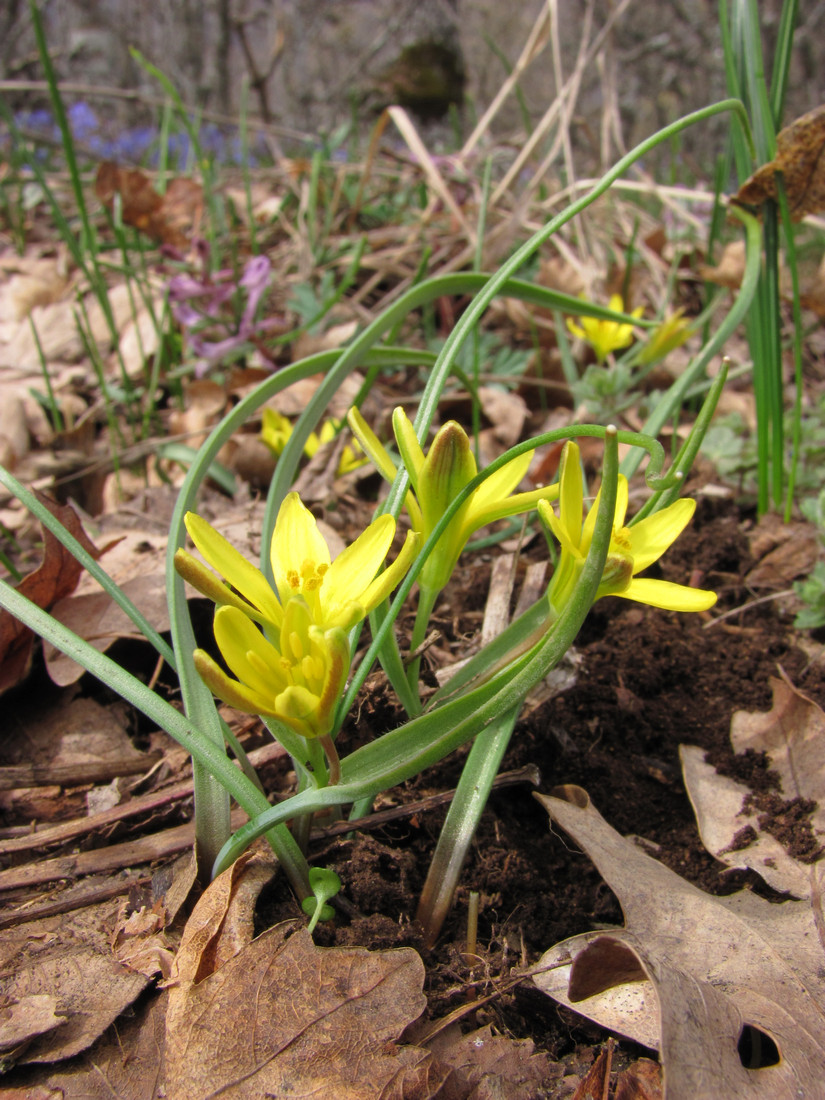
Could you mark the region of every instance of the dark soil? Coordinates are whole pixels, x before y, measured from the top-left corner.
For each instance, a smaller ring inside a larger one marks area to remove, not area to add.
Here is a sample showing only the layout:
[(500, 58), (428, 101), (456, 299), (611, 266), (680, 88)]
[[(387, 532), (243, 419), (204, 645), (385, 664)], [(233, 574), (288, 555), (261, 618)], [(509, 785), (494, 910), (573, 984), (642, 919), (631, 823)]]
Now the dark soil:
[[(709, 615), (672, 614), (618, 599), (605, 599), (595, 606), (576, 644), (582, 660), (575, 686), (533, 709), (518, 725), (502, 769), (538, 765), (544, 793), (559, 784), (580, 784), (606, 820), (620, 832), (644, 837), (667, 867), (710, 893), (728, 893), (746, 886), (771, 895), (755, 875), (728, 872), (702, 846), (680, 773), (679, 744), (704, 747), (715, 766), (751, 786), (762, 819), (782, 841), (804, 858), (813, 858), (807, 816), (812, 807), (783, 802), (761, 755), (734, 756), (728, 737), (733, 712), (771, 709), (770, 679), (781, 666), (794, 683), (821, 705), (825, 700), (822, 670), (795, 646), (791, 620), (768, 602), (715, 626), (710, 617), (749, 601), (742, 579), (750, 566), (744, 520), (733, 502), (705, 502), (662, 566), (662, 576), (682, 582), (698, 569), (702, 585), (720, 592), (718, 607)], [(427, 964), (431, 1015), (437, 1019), (473, 997), (492, 993), (512, 971), (533, 963), (559, 939), (623, 920), (617, 901), (588, 860), (564, 835), (549, 828), (548, 818), (526, 783), (492, 793), (451, 911), (436, 949), (423, 955)], [(335, 868), (344, 882), (344, 909), (334, 924), (320, 926), (316, 938), (321, 945), (421, 946), (418, 926), (411, 919), (445, 812), (442, 808), (404, 818), (376, 832), (328, 841), (313, 854), (313, 861)], [(493, 999), (473, 1016), (476, 1023), (492, 1022), (507, 1034), (530, 1038), (558, 1059), (606, 1036), (535, 990), (528, 981)], [(413, 801), (455, 785), (466, 749), (406, 786), (393, 801)], [(478, 964), (471, 968), (463, 956), (469, 891), (480, 892)], [(265, 898), (261, 916), (266, 922), (298, 914), (276, 884)], [(442, 612), (441, 625), (447, 635), (477, 629), (477, 609), (469, 608), (473, 622)], [(374, 729), (400, 718), (374, 701), (361, 723)], [(484, 577), (475, 575), (471, 587), (483, 605)]]

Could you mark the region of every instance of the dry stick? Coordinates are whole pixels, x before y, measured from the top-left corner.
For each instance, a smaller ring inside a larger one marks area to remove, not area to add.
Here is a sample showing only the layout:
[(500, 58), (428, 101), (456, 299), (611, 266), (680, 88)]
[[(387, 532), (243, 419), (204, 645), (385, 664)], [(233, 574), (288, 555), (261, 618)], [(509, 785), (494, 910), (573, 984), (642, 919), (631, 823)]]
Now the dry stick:
[[(61, 765), (19, 765), (0, 767), (0, 791), (53, 785), (68, 786), (78, 786), (96, 783), (107, 783), (117, 777), (141, 774), (156, 764), (163, 757), (161, 752), (152, 752), (135, 757), (131, 756), (98, 762), (89, 762)], [(0, 844), (0, 853), (4, 850)]]
[[(0, 842), (0, 856), (39, 849), (49, 845), (66, 843), (92, 832), (138, 815), (152, 813), (172, 803), (191, 796), (193, 792), (193, 783), (191, 778), (159, 790), (133, 799), (125, 803), (86, 817), (66, 821), (57, 825)], [(249, 753), (250, 762), (256, 767), (286, 756), (285, 750), (275, 741)], [(135, 774), (135, 769), (117, 771), (117, 775)], [(146, 760), (142, 760), (139, 771), (145, 770)], [(82, 765), (88, 770), (90, 765)]]
[(526, 69), (545, 47), (548, 39), (548, 22), (549, 12), (543, 4), (523, 49), (510, 74), (503, 83), (498, 92), (460, 151), (459, 156), (465, 158), (473, 151), (483, 135), (488, 129), (492, 121)]
[[(567, 183), (574, 183), (576, 178), (573, 160), (572, 144), (570, 136), (570, 120), (572, 116), (572, 108), (578, 94), (578, 85), (574, 93), (561, 101), (560, 133), (562, 138)], [(551, 16), (551, 53), (553, 64), (555, 88), (557, 97), (561, 97), (563, 86), (563, 72), (562, 55), (559, 30), (558, 0), (549, 0)], [(582, 42), (586, 38), (583, 33)]]
[[(0, 872), (0, 892), (44, 885), (55, 880), (75, 878), (80, 875), (114, 871), (174, 855), (192, 846), (194, 842), (194, 824), (190, 822), (137, 840), (100, 849), (28, 864)], [(379, 812), (353, 822), (340, 822), (312, 832), (313, 838), (325, 838), (356, 830), (364, 831), (380, 827), (386, 823), (429, 810), (451, 800), (455, 792), (449, 791), (417, 802)], [(525, 782), (537, 787), (541, 781), (538, 771), (533, 765), (499, 776), (494, 784), (495, 789)], [(247, 820), (246, 814), (238, 808), (231, 815), (231, 828), (237, 831)]]
[(146, 872), (126, 879), (120, 878), (114, 881), (108, 879), (103, 882), (94, 884), (87, 889), (77, 891), (71, 890), (51, 901), (19, 908), (0, 915), (0, 930), (26, 923), (82, 909), (130, 892), (134, 888), (144, 886), (152, 881), (152, 876)]
[[(561, 111), (563, 98), (575, 98), (584, 71), (598, 53), (616, 21), (629, 5), (630, 0), (621, 0), (611, 13), (603, 27), (586, 49), (584, 36), (574, 70), (562, 89), (562, 93), (556, 99), (539, 122), (517, 157), (493, 194), (491, 201), (493, 205), (509, 188), (531, 156), (536, 147), (553, 125)], [(541, 177), (536, 173), (526, 189), (530, 191)], [(592, 0), (589, 1), (585, 16), (587, 20), (592, 12)]]
[(718, 624), (742, 614), (751, 609), (765, 603), (775, 601), (794, 594), (794, 589), (788, 588), (753, 600), (745, 604), (730, 610), (711, 619), (703, 624), (703, 629), (710, 629)]
[[(193, 821), (160, 833), (104, 848), (32, 863), (0, 872), (0, 892), (44, 885), (60, 879), (72, 879), (81, 875), (117, 871), (139, 864), (151, 862), (179, 853), (193, 846), (195, 833)], [(231, 814), (231, 826), (234, 831), (247, 822), (247, 815), (240, 809)]]
[[(256, 18), (256, 16), (234, 16), (231, 21), (239, 39), (249, 73), (250, 86), (257, 93), (263, 119), (269, 125), (272, 120), (272, 113), (268, 101), (266, 85), (283, 53), (286, 37), (281, 27), (277, 29), (267, 67), (263, 70), (259, 69), (246, 35), (246, 26)], [(283, 155), (279, 150), (279, 156)]]
[(449, 189), (431, 154), (422, 140), (410, 117), (402, 107), (394, 106), (387, 108), (387, 112), (412, 153), (417, 159), (433, 191), (444, 204), (459, 224), (471, 246), (475, 247), (475, 231), (469, 224)]

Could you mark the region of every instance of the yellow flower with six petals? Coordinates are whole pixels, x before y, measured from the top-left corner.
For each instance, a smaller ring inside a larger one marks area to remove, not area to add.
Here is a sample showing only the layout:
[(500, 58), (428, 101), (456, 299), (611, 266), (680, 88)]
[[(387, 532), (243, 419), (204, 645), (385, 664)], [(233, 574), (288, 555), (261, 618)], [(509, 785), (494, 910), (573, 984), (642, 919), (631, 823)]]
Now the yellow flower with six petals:
[[(276, 456), (281, 454), (292, 433), (293, 425), (289, 419), (271, 407), (265, 407), (263, 411), (260, 438)], [(319, 433), (311, 432), (304, 447), (304, 453), (311, 459), (320, 448), (334, 439), (341, 426), (341, 421), (333, 418), (323, 422)], [(345, 444), (340, 457), (337, 472), (338, 477), (364, 465), (367, 460), (365, 456), (357, 454), (355, 447)]]
[[(684, 498), (628, 527), (624, 526), (628, 502), (628, 479), (619, 475), (616, 508), (606, 563), (596, 598), (613, 595), (670, 610), (697, 612), (708, 609), (716, 603), (716, 593), (661, 580), (636, 576), (660, 558), (686, 527), (695, 510), (695, 500)], [(561, 544), (561, 554), (548, 591), (551, 606), (558, 612), (572, 595), (591, 545), (600, 495), (596, 499), (583, 522), (583, 484), (578, 445), (569, 441), (563, 449), (560, 478), (559, 514), (546, 502), (539, 502), (539, 514)]]
[(399, 555), (387, 569), (378, 573), (390, 548), (395, 532), (395, 520), (389, 516), (378, 516), (358, 538), (332, 561), (329, 548), (311, 512), (304, 506), (296, 492), (286, 495), (278, 514), (270, 548), (270, 560), (275, 583), (274, 588), (259, 569), (254, 566), (205, 520), (191, 511), (185, 516), (186, 529), (203, 558), (227, 583), (222, 581), (189, 553), (179, 549), (174, 560), (179, 573), (197, 589), (220, 605), (234, 606), (254, 620), (280, 631), (287, 600), (300, 595), (305, 601), (315, 624), (325, 630), (332, 628), (350, 629), (386, 598), (401, 580), (414, 557), (418, 538), (410, 532)]
[[(594, 350), (599, 362), (603, 362), (609, 353), (629, 346), (633, 339), (633, 324), (600, 319), (592, 317), (578, 316), (578, 323), (571, 319), (567, 319), (567, 329), (575, 336), (586, 341)], [(609, 299), (608, 308), (615, 312), (624, 312), (624, 304), (621, 295), (615, 294)], [(643, 307), (638, 307), (632, 311), (631, 316), (640, 317), (643, 312)]]
[[(412, 424), (403, 409), (398, 407), (393, 412), (393, 426), (400, 453), (410, 477), (413, 492), (408, 493), (405, 502), (414, 530), (419, 534), (422, 545), (428, 539), (447, 508), (478, 472), (467, 434), (455, 420), (445, 423), (436, 434), (426, 456), (419, 443)], [(470, 537), (479, 529), (493, 522), (534, 508), (539, 500), (557, 497), (557, 486), (548, 486), (534, 491), (512, 494), (529, 468), (533, 452), (527, 452), (506, 464), (483, 482), (460, 507), (423, 567), (418, 579), (421, 589), (438, 593), (448, 582), (460, 554)], [(358, 410), (353, 408), (347, 416), (351, 429), (377, 468), (388, 481), (394, 480), (397, 470), (389, 454), (366, 423)]]
[(228, 676), (204, 650), (196, 649), (194, 656), (195, 667), (214, 695), (244, 712), (275, 717), (306, 738), (325, 737), (331, 732), (336, 704), (344, 689), (350, 666), (350, 653), (346, 633), (338, 627), (324, 630), (315, 625), (305, 601), (299, 597), (287, 601), (277, 645), (267, 639), (250, 617), (233, 605), (216, 609), (214, 624), (215, 639), (227, 665), (237, 679)]

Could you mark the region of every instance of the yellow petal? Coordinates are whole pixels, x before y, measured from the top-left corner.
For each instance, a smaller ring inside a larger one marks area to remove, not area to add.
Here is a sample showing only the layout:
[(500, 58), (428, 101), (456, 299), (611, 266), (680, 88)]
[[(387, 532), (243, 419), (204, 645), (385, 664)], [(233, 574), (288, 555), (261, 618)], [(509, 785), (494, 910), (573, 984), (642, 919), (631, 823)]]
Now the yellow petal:
[(510, 496), (522, 481), (530, 465), (534, 451), (529, 451), (513, 459), (487, 478), (474, 492), (472, 498), (472, 512), (486, 510), (491, 504), (500, 503), (506, 498)]
[(400, 452), (414, 489), (418, 495), (420, 502), (419, 480), (425, 457), (412, 424), (401, 406), (393, 411), (392, 420), (394, 432)]
[(351, 430), (365, 452), (383, 477), (389, 482), (393, 482), (397, 474), (397, 470), (388, 453), (366, 422), (358, 409), (354, 407), (349, 410), (347, 418)]
[(231, 706), (246, 713), (271, 716), (275, 716), (272, 701), (229, 677), (204, 650), (197, 649), (193, 656), (195, 668), (214, 695)]
[(208, 523), (195, 513), (190, 512), (184, 517), (187, 530), (193, 542), (205, 560), (272, 623), (279, 624), (281, 620), (281, 606), (274, 591), (262, 573)]
[(237, 595), (209, 569), (185, 550), (180, 549), (176, 551), (174, 560), (175, 568), (179, 575), (202, 594), (219, 605), (228, 605), (236, 607), (257, 621), (263, 621), (263, 617), (257, 609)]
[(486, 508), (478, 511), (474, 509), (465, 516), (463, 527), (464, 536), (463, 541), (467, 541), (475, 531), (497, 520), (532, 511), (541, 500), (556, 500), (559, 490), (557, 484), (524, 493), (516, 494), (508, 497), (496, 504), (492, 503)]
[(302, 579), (305, 562), (324, 571), (330, 564), (329, 549), (317, 526), (314, 516), (303, 504), (297, 492), (290, 492), (284, 499), (279, 510), (270, 550), (271, 563), (276, 586), (283, 602), (295, 595), (303, 593)]
[(651, 564), (660, 558), (678, 537), (687, 525), (695, 512), (696, 504), (695, 500), (688, 498), (681, 498), (666, 508), (647, 517), (632, 527), (627, 529), (631, 540), (631, 551), (634, 562), (634, 572), (642, 572)]
[(690, 612), (697, 612), (709, 609), (716, 603), (717, 597), (716, 593), (660, 580), (634, 577), (624, 591), (615, 594), (621, 597), (668, 610)]
[(613, 525), (616, 530), (621, 529), (624, 525), (629, 499), (629, 488), (627, 478), (622, 474), (618, 475), (616, 504), (615, 508)]
[[(239, 680), (261, 696), (272, 699), (278, 690), (288, 682), (280, 667), (281, 655), (247, 616), (233, 607), (222, 607), (215, 613), (214, 632), (217, 644), (229, 668)], [(257, 660), (250, 660), (250, 652), (256, 656)]]
[(344, 627), (344, 621), (349, 617), (352, 606), (362, 604), (363, 596), (383, 563), (392, 542), (395, 530), (395, 520), (388, 514), (375, 519), (363, 533), (335, 559), (325, 576), (321, 594), (321, 602), (324, 625)]
[[(354, 407), (349, 410), (347, 418), (350, 428), (366, 454), (384, 478), (391, 483), (395, 480), (397, 470), (389, 454), (369, 427), (358, 409)], [(423, 528), (423, 522), (420, 508), (416, 499), (412, 492), (407, 492), (405, 499), (405, 504), (413, 526), (419, 533)]]
[(559, 518), (562, 526), (567, 533), (567, 539), (578, 546), (581, 536), (583, 513), (583, 476), (581, 466), (580, 449), (574, 441), (568, 441), (564, 446), (561, 457), (559, 479)]
[(577, 560), (583, 560), (583, 556), (579, 548), (578, 541), (574, 542), (571, 536), (571, 532), (556, 515), (549, 502), (540, 500), (537, 507), (540, 515), (544, 521), (548, 525), (560, 544), (562, 551)]
[(361, 595), (361, 603), (366, 614), (370, 612), (387, 598), (394, 589), (401, 581), (408, 570), (420, 546), (420, 538), (416, 532), (408, 531), (402, 549), (392, 564), (377, 576)]

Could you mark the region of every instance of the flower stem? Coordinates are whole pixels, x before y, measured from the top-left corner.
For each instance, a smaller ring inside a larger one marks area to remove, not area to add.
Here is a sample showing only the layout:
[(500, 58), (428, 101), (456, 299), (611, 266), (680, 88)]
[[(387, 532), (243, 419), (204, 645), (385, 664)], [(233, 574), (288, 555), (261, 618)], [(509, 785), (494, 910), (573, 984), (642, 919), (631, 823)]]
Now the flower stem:
[[(416, 615), (411, 637), (410, 647), (411, 653), (415, 653), (425, 640), (430, 618), (437, 598), (441, 590), (420, 587)], [(421, 660), (421, 656), (419, 655), (412, 659), (407, 669), (407, 683), (419, 699), (419, 679)]]
[(497, 721), (478, 734), (469, 753), (437, 844), (420, 900), (416, 916), (424, 928), (424, 944), (428, 949), (434, 946), (452, 901), (461, 872), (503, 756), (509, 743), (520, 707), (511, 709)]
[(328, 780), (328, 785), (333, 786), (338, 784), (340, 780), (340, 759), (331, 735), (325, 734), (318, 738), (327, 758), (329, 775)]

